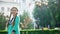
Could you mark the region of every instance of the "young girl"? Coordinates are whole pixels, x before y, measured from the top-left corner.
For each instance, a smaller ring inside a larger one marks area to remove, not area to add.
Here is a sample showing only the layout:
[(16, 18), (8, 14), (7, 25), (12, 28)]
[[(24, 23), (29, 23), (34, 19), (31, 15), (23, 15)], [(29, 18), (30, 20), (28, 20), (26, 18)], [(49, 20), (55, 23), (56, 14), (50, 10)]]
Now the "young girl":
[(9, 18), (9, 20), (6, 24), (6, 28), (8, 25), (8, 34), (20, 34), (19, 27), (20, 19), (17, 15), (18, 13), (18, 9), (16, 7), (12, 7), (14, 8), (11, 8), (11, 12), (10, 17), (10, 19), (12, 14), (13, 16), (14, 17), (10, 20)]

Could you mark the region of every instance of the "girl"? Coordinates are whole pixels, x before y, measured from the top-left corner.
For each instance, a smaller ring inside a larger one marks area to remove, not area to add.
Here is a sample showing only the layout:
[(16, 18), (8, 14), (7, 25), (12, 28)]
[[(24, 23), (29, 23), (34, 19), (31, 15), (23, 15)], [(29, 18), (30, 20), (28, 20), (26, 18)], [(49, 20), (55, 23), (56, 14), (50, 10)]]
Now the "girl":
[[(11, 12), (9, 20), (6, 24), (6, 28), (8, 25), (8, 34), (20, 34), (19, 27), (20, 19), (17, 15), (18, 13), (18, 9), (16, 7), (12, 7), (14, 8), (11, 8)], [(12, 14), (13, 16), (12, 20), (11, 18), (10, 20)]]

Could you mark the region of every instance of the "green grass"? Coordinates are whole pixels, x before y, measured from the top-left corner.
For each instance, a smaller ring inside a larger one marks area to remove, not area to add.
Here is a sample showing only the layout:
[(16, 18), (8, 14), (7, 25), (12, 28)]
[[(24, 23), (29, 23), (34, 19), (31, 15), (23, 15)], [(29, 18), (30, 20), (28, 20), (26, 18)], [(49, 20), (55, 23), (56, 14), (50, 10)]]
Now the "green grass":
[[(41, 30), (43, 29), (34, 29), (36, 30), (32, 29), (25, 29), (23, 30), (19, 30), (22, 31), (43, 31)], [(53, 31), (57, 30), (60, 31), (60, 29), (46, 29), (48, 30), (43, 30), (44, 31)], [(0, 30), (0, 32), (7, 32), (7, 30)]]
[[(42, 31), (42, 29), (35, 29), (37, 30), (31, 29), (23, 29), (25, 30), (20, 30), (21, 34), (24, 34), (22, 33), (27, 34), (43, 34), (41, 33), (46, 34), (60, 34), (60, 29), (47, 29)], [(7, 30), (0, 30), (0, 34), (7, 34)]]

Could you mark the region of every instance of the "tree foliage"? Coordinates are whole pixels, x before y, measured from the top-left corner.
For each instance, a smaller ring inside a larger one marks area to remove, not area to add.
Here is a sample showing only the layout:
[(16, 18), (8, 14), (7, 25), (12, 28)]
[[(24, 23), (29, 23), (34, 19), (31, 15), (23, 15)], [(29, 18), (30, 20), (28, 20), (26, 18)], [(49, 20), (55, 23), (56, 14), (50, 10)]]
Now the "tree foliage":
[[(49, 25), (54, 28), (55, 26), (57, 26), (57, 24), (60, 24), (60, 8), (59, 8), (60, 7), (60, 4), (59, 4), (58, 0), (57, 1), (50, 1), (48, 2), (48, 5), (44, 5), (42, 4), (42, 6), (37, 5), (35, 6), (34, 13), (33, 13), (34, 17), (36, 20), (40, 20), (38, 21), (39, 22), (39, 26), (47, 27)], [(60, 1), (60, 0), (59, 0)]]

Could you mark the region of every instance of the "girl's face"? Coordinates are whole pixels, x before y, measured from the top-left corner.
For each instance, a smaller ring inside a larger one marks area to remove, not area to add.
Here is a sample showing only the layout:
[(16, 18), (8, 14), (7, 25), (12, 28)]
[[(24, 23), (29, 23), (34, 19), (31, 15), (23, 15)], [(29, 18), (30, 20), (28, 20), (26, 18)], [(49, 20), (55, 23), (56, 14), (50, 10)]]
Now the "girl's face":
[(16, 10), (18, 9), (14, 8), (11, 10), (11, 12), (13, 15), (14, 17), (16, 15), (18, 11)]

